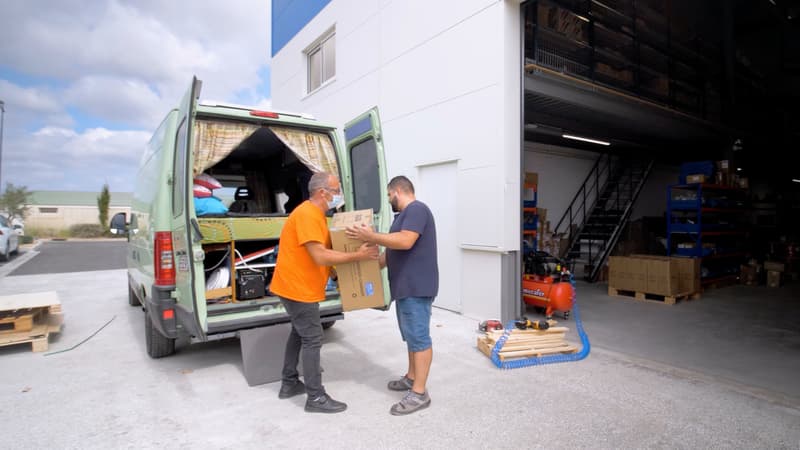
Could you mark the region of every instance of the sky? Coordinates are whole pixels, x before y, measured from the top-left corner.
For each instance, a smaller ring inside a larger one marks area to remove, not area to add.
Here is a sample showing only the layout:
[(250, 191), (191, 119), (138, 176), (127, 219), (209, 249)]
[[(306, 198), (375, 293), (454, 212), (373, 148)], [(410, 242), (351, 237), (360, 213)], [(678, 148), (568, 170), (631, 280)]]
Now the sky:
[(0, 159), (0, 185), (4, 191), (8, 182), (32, 191), (47, 190), (100, 192), (106, 182), (112, 192), (133, 192), (136, 167), (150, 137), (168, 111), (179, 103), (195, 75), (203, 82), (201, 99), (249, 105), (266, 110), (270, 107), (270, 0), (40, 0), (34, 1), (0, 0), (0, 100), (4, 101), (2, 152)]

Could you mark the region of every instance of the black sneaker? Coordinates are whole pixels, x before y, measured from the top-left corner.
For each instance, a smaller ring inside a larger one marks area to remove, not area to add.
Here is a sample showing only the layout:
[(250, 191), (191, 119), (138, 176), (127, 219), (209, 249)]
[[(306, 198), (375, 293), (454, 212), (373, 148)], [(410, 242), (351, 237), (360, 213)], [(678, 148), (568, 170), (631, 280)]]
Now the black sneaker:
[(309, 398), (306, 403), (305, 408), (305, 412), (335, 413), (346, 411), (347, 406), (345, 403), (334, 400), (328, 394), (324, 394), (314, 399)]
[(298, 380), (296, 383), (292, 384), (282, 383), (279, 393), (279, 399), (287, 399), (306, 392), (304, 383)]

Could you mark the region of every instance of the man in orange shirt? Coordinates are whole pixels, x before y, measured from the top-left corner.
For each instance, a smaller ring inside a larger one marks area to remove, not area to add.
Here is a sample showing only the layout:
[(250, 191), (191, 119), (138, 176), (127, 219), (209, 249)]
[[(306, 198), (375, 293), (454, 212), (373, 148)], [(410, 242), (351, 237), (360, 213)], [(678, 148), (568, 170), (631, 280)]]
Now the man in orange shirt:
[[(376, 245), (364, 244), (355, 252), (349, 253), (332, 250), (325, 211), (339, 207), (343, 203), (339, 178), (329, 173), (315, 173), (308, 183), (309, 199), (298, 205), (289, 216), (281, 232), (277, 261), (270, 288), (279, 298), (291, 319), (292, 327), (286, 346), (279, 399), (289, 398), (307, 392), (305, 411), (310, 412), (337, 413), (346, 410), (346, 404), (335, 400), (327, 394), (321, 381), (320, 359), (323, 331), (320, 320), (319, 303), (325, 299), (325, 288), (329, 275), (329, 266), (338, 264), (378, 258), (378, 249)], [(297, 368), (301, 348), (305, 384), (299, 380)]]

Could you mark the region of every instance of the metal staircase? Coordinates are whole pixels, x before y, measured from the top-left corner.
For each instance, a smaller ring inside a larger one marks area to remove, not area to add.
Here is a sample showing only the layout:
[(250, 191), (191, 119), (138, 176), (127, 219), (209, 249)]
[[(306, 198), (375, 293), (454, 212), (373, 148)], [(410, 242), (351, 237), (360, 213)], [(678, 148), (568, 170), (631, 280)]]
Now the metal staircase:
[(653, 167), (653, 160), (642, 161), (603, 154), (597, 160), (562, 217), (553, 231), (569, 238), (567, 257), (572, 263), (574, 275), (579, 276), (583, 270), (583, 276), (587, 281), (595, 282), (603, 265), (616, 244), (622, 230), (629, 218), (636, 200)]

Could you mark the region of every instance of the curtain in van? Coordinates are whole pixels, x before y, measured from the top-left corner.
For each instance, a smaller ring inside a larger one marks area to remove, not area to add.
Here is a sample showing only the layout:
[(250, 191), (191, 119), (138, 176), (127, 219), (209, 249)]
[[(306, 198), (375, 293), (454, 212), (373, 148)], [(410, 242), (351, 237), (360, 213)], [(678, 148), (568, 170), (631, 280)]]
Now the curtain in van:
[(332, 173), (339, 176), (338, 166), (335, 151), (330, 138), (327, 134), (300, 129), (278, 126), (269, 126), (270, 130), (296, 155), (301, 162), (314, 172), (319, 172), (323, 171)]
[(196, 121), (194, 129), (194, 140), (196, 150), (193, 171), (193, 176), (197, 176), (226, 157), (244, 140), (261, 127), (255, 124), (243, 123)]

